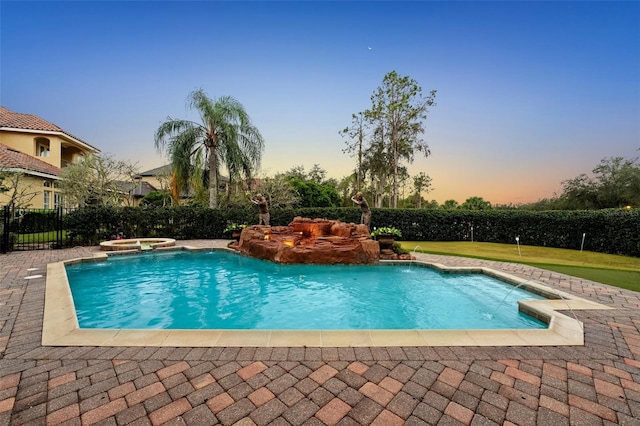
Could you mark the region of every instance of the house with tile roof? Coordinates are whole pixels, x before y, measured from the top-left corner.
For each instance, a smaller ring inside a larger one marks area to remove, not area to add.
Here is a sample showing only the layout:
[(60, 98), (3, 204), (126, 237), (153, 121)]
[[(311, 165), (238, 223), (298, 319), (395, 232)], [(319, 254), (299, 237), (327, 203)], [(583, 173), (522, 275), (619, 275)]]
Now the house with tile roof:
[[(169, 163), (165, 165), (139, 173), (137, 177), (140, 184), (140, 189), (133, 192), (129, 192), (134, 198), (134, 205), (139, 205), (140, 200), (136, 202), (135, 199), (143, 197), (151, 191), (145, 191), (145, 185), (152, 190), (165, 191), (169, 191), (171, 184), (173, 168)], [(219, 190), (225, 192), (229, 190), (230, 181), (228, 177), (218, 174), (218, 182)], [(183, 203), (194, 198), (194, 190), (188, 185), (179, 196)]]
[[(140, 187), (143, 188), (145, 184), (153, 189), (151, 190), (165, 191), (169, 191), (171, 184), (173, 168), (170, 164), (165, 164), (165, 165), (139, 173), (137, 177), (142, 186)], [(180, 198), (184, 201), (194, 198), (194, 194), (192, 188), (187, 188), (180, 194)], [(140, 194), (141, 195), (147, 195), (142, 188)], [(133, 198), (139, 197), (138, 193), (133, 193)], [(138, 203), (135, 205), (139, 205), (139, 201)]]
[[(63, 205), (64, 195), (58, 187), (59, 177), (63, 168), (87, 154), (100, 152), (100, 150), (58, 126), (35, 115), (14, 112), (0, 105), (0, 170), (4, 172), (21, 174), (20, 187), (33, 195), (29, 207), (49, 209)], [(0, 193), (0, 207), (8, 202), (10, 196), (6, 193)]]
[(162, 166), (142, 172), (137, 176), (139, 180), (151, 186), (155, 190), (163, 190), (168, 191), (170, 184), (172, 172), (172, 166), (169, 164), (167, 164)]

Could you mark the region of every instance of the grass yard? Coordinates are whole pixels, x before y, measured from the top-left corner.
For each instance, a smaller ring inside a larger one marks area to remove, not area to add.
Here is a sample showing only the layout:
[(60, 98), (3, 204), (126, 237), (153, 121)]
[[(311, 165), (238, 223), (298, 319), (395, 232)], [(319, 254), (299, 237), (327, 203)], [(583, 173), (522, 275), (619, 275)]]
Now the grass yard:
[[(18, 243), (23, 244), (35, 243), (50, 242), (55, 242), (57, 238), (57, 235), (55, 231), (51, 231), (47, 232), (36, 233), (26, 234), (18, 234)], [(61, 233), (63, 239), (66, 238), (66, 231), (62, 230)]]
[(520, 263), (623, 288), (640, 292), (640, 258), (599, 253), (584, 251), (520, 245), (520, 252), (516, 244), (506, 244), (471, 242), (450, 242), (400, 241), (401, 246), (411, 252), (415, 251), (426, 253), (469, 257), (474, 258)]

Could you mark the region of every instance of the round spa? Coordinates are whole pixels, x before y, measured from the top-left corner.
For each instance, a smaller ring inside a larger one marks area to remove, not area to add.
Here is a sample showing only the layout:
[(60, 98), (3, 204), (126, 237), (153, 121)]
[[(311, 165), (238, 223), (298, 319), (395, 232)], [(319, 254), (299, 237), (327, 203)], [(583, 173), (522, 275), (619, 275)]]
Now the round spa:
[(105, 241), (100, 243), (101, 250), (106, 251), (137, 250), (149, 250), (157, 248), (175, 246), (175, 239), (169, 238), (141, 238), (137, 239), (125, 239)]

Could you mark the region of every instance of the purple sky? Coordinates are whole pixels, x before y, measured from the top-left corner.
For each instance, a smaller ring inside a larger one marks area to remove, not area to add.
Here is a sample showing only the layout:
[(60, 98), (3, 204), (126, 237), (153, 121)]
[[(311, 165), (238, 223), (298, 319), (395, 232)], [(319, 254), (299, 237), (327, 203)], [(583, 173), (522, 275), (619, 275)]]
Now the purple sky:
[(351, 123), (351, 115), (370, 107), (370, 98), (386, 73), (393, 70), (417, 80), (426, 95), (432, 89), (439, 91), (424, 128), (433, 155), (417, 159), (409, 167), (411, 175), (424, 172), (432, 177), (434, 190), (424, 197), (440, 201), (480, 196), (494, 204), (532, 202), (561, 192), (561, 182), (592, 170), (605, 156), (640, 157), (640, 2), (383, 2), (320, 2), (114, 1), (40, 2), (3, 0), (0, 4), (0, 103), (11, 111), (35, 114), (56, 124), (105, 152), (138, 164), (141, 171), (167, 163), (154, 149), (153, 134), (165, 117), (198, 119), (184, 106), (188, 93), (202, 87), (213, 99), (227, 94), (241, 101), (266, 140), (261, 176), (269, 176), (302, 164), (307, 170), (317, 163), (332, 177), (341, 178), (353, 171), (355, 160), (342, 153), (345, 143), (338, 131)]

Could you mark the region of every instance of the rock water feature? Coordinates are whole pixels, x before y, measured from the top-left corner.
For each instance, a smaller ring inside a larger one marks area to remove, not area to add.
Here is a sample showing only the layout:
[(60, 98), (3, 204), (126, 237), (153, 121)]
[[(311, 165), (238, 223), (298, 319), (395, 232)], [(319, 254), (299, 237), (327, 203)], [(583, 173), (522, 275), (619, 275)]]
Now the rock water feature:
[(367, 225), (344, 223), (337, 220), (315, 219), (297, 217), (287, 226), (249, 226), (242, 231), (239, 241), (229, 246), (244, 254), (265, 260), (286, 264), (302, 263), (313, 264), (374, 264), (380, 259), (380, 250), (378, 242), (371, 239)]

